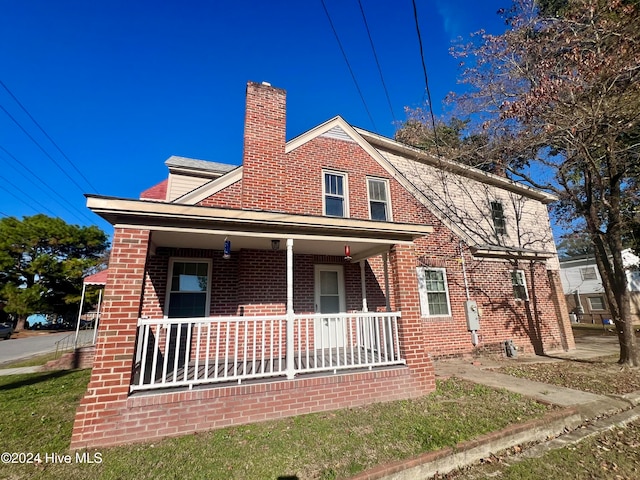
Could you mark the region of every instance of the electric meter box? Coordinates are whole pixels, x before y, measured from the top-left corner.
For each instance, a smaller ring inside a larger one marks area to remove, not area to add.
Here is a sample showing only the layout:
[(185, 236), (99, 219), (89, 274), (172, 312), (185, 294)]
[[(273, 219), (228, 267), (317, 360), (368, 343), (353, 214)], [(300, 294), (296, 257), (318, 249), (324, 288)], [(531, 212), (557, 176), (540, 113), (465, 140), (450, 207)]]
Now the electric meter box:
[(480, 330), (479, 317), (479, 312), (478, 307), (476, 301), (469, 300), (464, 302), (465, 308), (465, 313), (468, 327), (468, 331), (476, 331)]

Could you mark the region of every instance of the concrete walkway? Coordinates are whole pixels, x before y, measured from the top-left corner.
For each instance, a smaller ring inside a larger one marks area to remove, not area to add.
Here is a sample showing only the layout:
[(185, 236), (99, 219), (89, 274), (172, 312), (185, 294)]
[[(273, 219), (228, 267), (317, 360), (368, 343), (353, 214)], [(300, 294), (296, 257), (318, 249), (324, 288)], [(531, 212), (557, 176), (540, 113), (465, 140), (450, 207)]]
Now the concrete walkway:
[(445, 474), (458, 468), (473, 464), (500, 451), (531, 442), (540, 442), (536, 446), (523, 452), (522, 457), (543, 455), (546, 451), (575, 443), (614, 426), (623, 426), (640, 418), (640, 391), (622, 396), (604, 396), (529, 380), (495, 372), (490, 369), (508, 364), (512, 365), (570, 360), (584, 360), (619, 353), (616, 336), (595, 336), (576, 339), (576, 351), (545, 356), (493, 360), (485, 357), (479, 361), (468, 359), (448, 359), (435, 362), (436, 377), (442, 378), (455, 377), (496, 388), (501, 388), (563, 408), (540, 419), (507, 428), (458, 445), (455, 447), (427, 453), (417, 457), (372, 469), (355, 476), (352, 480), (422, 480)]
[(0, 368), (0, 376), (33, 373), (41, 371), (41, 366), (32, 366), (30, 367), (4, 368)]

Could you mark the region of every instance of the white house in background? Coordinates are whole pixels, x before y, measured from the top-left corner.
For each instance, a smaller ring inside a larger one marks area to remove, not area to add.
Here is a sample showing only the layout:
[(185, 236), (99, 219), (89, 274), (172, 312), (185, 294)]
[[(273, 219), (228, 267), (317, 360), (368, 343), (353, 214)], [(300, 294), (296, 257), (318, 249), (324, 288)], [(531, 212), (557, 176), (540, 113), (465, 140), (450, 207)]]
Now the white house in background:
[[(600, 274), (593, 256), (582, 256), (560, 261), (561, 280), (569, 311), (576, 314), (578, 320), (584, 323), (600, 323), (611, 317), (606, 301), (605, 293)], [(623, 263), (627, 271), (628, 288), (631, 293), (631, 310), (634, 323), (640, 323), (640, 270), (636, 267), (640, 267), (640, 258), (629, 249), (625, 249), (622, 253)]]

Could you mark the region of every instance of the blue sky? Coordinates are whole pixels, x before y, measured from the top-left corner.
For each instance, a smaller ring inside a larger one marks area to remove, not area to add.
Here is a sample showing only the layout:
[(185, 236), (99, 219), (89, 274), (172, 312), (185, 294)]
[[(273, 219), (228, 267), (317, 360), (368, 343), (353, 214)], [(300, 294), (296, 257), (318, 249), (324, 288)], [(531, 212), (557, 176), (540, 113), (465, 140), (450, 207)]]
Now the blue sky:
[[(167, 177), (164, 161), (172, 154), (232, 164), (241, 163), (246, 81), (266, 81), (287, 91), (287, 138), (291, 138), (338, 114), (351, 124), (392, 137), (395, 130), (392, 111), (398, 121), (404, 119), (404, 106), (420, 106), (425, 98), (425, 87), (411, 0), (361, 0), (393, 108), (389, 108), (357, 0), (324, 0), (367, 106), (363, 105), (320, 0), (223, 1), (39, 0), (0, 0), (0, 79), (11, 93), (0, 85), (0, 217), (33, 215), (40, 212), (60, 217), (71, 224), (96, 224), (111, 235), (112, 227), (85, 208), (84, 192), (137, 199), (141, 191)], [(456, 90), (457, 62), (448, 54), (452, 41), (480, 29), (499, 34), (505, 26), (496, 12), (511, 3), (507, 0), (416, 0), (430, 88), (436, 114), (440, 113), (442, 100), (449, 91)], [(47, 133), (43, 134), (16, 102), (12, 94)]]

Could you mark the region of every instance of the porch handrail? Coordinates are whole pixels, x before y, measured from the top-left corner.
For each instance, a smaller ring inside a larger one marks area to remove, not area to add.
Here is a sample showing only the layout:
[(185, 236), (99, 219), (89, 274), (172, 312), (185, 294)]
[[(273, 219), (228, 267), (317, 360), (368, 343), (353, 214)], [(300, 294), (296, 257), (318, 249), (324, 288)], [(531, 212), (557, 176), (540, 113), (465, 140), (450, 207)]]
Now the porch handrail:
[[(130, 389), (135, 391), (184, 386), (191, 388), (198, 385), (231, 382), (240, 383), (247, 380), (284, 376), (291, 379), (297, 374), (350, 369), (371, 369), (376, 367), (403, 364), (398, 333), (399, 312), (356, 312), (328, 314), (296, 314), (292, 315), (293, 328), (287, 331), (287, 315), (235, 316), (182, 318), (139, 318), (134, 377)], [(293, 361), (287, 363), (287, 346), (293, 344)]]

